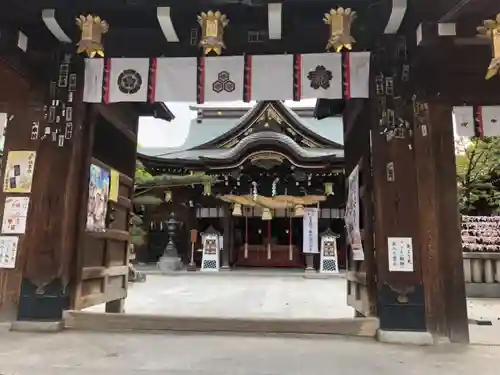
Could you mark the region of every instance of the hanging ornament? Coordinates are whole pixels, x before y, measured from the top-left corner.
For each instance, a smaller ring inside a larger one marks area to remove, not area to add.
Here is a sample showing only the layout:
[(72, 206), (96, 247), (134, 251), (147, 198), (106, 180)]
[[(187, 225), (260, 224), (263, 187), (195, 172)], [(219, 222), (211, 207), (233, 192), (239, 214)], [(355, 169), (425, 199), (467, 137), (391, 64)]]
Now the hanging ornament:
[(300, 204), (299, 204), (295, 206), (294, 215), (296, 217), (303, 217), (304, 215), (304, 206)]
[(494, 20), (489, 19), (484, 21), (482, 26), (476, 27), (480, 37), (484, 37), (490, 39), (492, 44), (492, 59), (488, 68), (486, 75), (486, 80), (491, 79), (495, 75), (500, 73), (500, 12)]
[(242, 212), (242, 208), (241, 204), (234, 204), (232, 215), (235, 216), (242, 216), (243, 214)]
[(326, 183), (324, 184), (324, 188), (325, 194), (326, 196), (333, 195), (333, 183)]
[(165, 202), (169, 203), (173, 201), (172, 200), (173, 195), (171, 190), (166, 190), (165, 193)]
[(103, 57), (104, 53), (102, 42), (102, 35), (108, 32), (109, 26), (107, 22), (103, 20), (98, 16), (89, 15), (85, 16), (81, 15), (75, 20), (81, 31), (81, 36), (80, 40), (77, 44), (78, 48), (76, 53), (86, 53), (89, 58), (93, 58), (96, 54)]
[(203, 187), (204, 188), (203, 195), (208, 196), (212, 194), (212, 189), (211, 182), (204, 182)]
[(263, 208), (262, 220), (267, 221), (273, 220), (272, 219), (272, 214), (270, 209), (268, 208)]
[(355, 40), (351, 35), (351, 26), (356, 17), (356, 13), (349, 8), (345, 8), (339, 7), (340, 8), (330, 10), (330, 12), (325, 14), (323, 21), (330, 26), (330, 35), (326, 49), (327, 51), (334, 50), (335, 52), (339, 52), (344, 48), (348, 50), (352, 50), (352, 46), (355, 42)]
[(199, 44), (203, 49), (205, 55), (208, 55), (212, 51), (219, 55), (222, 53), (222, 49), (226, 47), (223, 40), (224, 28), (228, 25), (229, 21), (226, 15), (223, 14), (219, 11), (214, 12), (209, 10), (207, 13), (203, 12), (198, 16), (198, 22), (201, 28), (202, 36)]

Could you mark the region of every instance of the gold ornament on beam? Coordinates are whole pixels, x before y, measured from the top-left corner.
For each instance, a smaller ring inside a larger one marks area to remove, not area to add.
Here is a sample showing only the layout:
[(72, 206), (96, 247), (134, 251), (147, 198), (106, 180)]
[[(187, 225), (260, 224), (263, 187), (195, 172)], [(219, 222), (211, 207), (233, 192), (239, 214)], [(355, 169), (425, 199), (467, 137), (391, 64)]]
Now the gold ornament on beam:
[(108, 32), (109, 26), (107, 22), (103, 20), (98, 16), (89, 15), (85, 16), (81, 15), (76, 19), (76, 23), (81, 30), (81, 36), (80, 40), (77, 44), (78, 48), (76, 53), (86, 53), (88, 57), (93, 58), (95, 55), (104, 56), (104, 52), (102, 44), (102, 35)]
[(207, 55), (212, 51), (221, 56), (222, 48), (226, 48), (223, 40), (224, 32), (224, 28), (228, 25), (229, 21), (226, 15), (222, 14), (219, 10), (215, 12), (211, 11), (203, 12), (198, 16), (198, 22), (201, 28), (202, 36), (200, 42), (200, 47), (202, 47), (205, 55)]
[(242, 208), (241, 204), (234, 204), (232, 215), (235, 216), (243, 216), (242, 209)]
[(493, 21), (491, 19), (483, 21), (483, 26), (476, 27), (480, 37), (485, 37), (491, 40), (493, 49), (492, 54), (493, 56), (487, 71), (486, 78), (487, 80), (500, 73), (500, 12)]
[(328, 52), (332, 49), (336, 52), (340, 52), (344, 47), (348, 50), (352, 50), (352, 46), (355, 42), (355, 40), (351, 35), (351, 27), (352, 23), (356, 18), (356, 12), (351, 10), (350, 8), (345, 8), (339, 7), (336, 9), (331, 9), (330, 12), (325, 14), (323, 21), (330, 26), (330, 37), (326, 49)]
[(272, 214), (270, 209), (268, 208), (263, 208), (262, 219), (264, 221), (268, 221), (272, 220)]

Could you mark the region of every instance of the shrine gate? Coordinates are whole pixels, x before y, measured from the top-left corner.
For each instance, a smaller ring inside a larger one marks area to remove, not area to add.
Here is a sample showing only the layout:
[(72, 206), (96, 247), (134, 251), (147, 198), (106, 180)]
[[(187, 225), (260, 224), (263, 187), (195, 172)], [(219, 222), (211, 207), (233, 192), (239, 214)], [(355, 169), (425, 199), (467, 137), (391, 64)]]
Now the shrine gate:
[[(3, 321), (60, 321), (63, 311), (106, 303), (106, 312), (121, 313), (127, 290), (128, 229), (133, 190), (139, 116), (154, 116), (169, 121), (174, 116), (162, 102), (171, 101), (287, 100), (317, 99), (317, 118), (342, 114), (344, 122), (346, 176), (357, 176), (359, 183), (359, 224), (352, 242), (358, 252), (347, 270), (348, 302), (360, 316), (379, 317), (381, 334), (407, 332), (468, 343), (468, 331), (455, 171), (452, 113), (453, 106), (469, 106), (481, 115), (485, 107), (500, 104), (498, 68), (500, 52), (498, 1), (418, 0), (354, 1), (251, 1), (235, 4), (231, 1), (207, 1), (201, 6), (189, 1), (108, 1), (74, 0), (70, 5), (48, 0), (13, 2), (0, 18), (0, 107), (8, 116), (2, 173), (4, 185), (0, 197), (4, 215), (1, 238), (0, 316)], [(403, 269), (391, 261), (392, 247), (406, 244), (409, 260)], [(106, 188), (102, 181), (111, 181), (107, 210), (99, 206)], [(476, 38), (476, 26), (486, 25), (484, 38)], [(484, 128), (472, 118), (469, 125), (473, 133)], [(487, 120), (494, 125), (499, 110), (490, 110)], [(106, 211), (105, 226), (97, 225)]]

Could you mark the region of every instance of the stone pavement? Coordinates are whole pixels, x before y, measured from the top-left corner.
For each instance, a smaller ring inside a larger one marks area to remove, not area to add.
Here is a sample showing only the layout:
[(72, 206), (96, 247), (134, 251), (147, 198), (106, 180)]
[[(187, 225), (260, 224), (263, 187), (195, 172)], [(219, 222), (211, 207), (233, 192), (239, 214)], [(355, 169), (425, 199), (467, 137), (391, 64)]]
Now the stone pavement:
[[(156, 314), (179, 316), (223, 317), (238, 318), (350, 318), (354, 316), (354, 310), (346, 305), (346, 281), (343, 277), (315, 278), (305, 277), (303, 272), (284, 275), (279, 273), (266, 275), (251, 275), (235, 271), (218, 274), (178, 274), (174, 276), (156, 275), (148, 275), (145, 283), (130, 284), (125, 307), (127, 313)], [(104, 312), (104, 306), (91, 307), (89, 311)]]
[(367, 339), (349, 339), (337, 337), (312, 336), (298, 337), (266, 336), (262, 337), (200, 335), (125, 333), (99, 333), (67, 331), (56, 334), (0, 333), (0, 374), (7, 375), (175, 375), (328, 375), (336, 374), (369, 375), (423, 374), (428, 375), (498, 375), (500, 366), (500, 347), (443, 345), (435, 347), (396, 346), (383, 344)]
[[(346, 305), (346, 280), (342, 275), (324, 278), (317, 278), (321, 275), (308, 275), (301, 272), (261, 272), (233, 271), (214, 274), (200, 273), (177, 273), (169, 275), (148, 274), (146, 282), (129, 284), (129, 291), (125, 307), (128, 313), (180, 316), (238, 318), (350, 318), (354, 316), (353, 309)], [(500, 345), (500, 299), (468, 299), (468, 319), (492, 321), (492, 325), (487, 326), (469, 325), (471, 338), (471, 342), (489, 345)], [(91, 307), (88, 311), (104, 312), (104, 305)]]

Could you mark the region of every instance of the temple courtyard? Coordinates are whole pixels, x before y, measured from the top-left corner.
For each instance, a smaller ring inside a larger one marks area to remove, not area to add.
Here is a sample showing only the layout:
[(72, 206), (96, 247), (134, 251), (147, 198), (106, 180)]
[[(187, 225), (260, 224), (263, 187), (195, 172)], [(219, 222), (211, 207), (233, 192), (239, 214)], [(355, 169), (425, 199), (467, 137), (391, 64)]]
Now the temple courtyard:
[[(346, 281), (343, 273), (336, 275), (306, 274), (303, 270), (291, 271), (260, 271), (238, 270), (229, 272), (209, 273), (193, 273), (181, 272), (163, 275), (151, 268), (146, 270), (148, 279), (143, 283), (130, 283), (125, 308), (127, 314), (145, 314), (184, 317), (242, 319), (328, 319), (351, 318), (355, 315), (353, 309), (346, 304)], [(500, 299), (467, 299), (471, 342), (478, 344), (491, 345), (500, 345)], [(98, 305), (85, 310), (93, 312), (104, 312), (104, 305)]]

